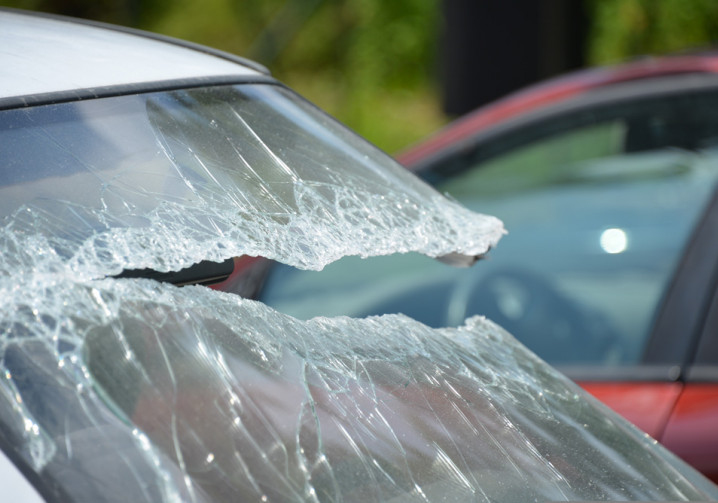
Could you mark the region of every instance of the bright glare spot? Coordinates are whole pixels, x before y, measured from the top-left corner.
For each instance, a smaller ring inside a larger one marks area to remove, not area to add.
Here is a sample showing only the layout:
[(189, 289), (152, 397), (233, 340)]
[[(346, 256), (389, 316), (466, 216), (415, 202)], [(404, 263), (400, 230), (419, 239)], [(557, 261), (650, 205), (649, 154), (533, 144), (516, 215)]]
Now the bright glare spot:
[(151, 447), (151, 445), (149, 439), (142, 433), (137, 429), (134, 429), (132, 432), (135, 437), (139, 442), (143, 450), (149, 451)]
[(600, 239), (600, 246), (606, 253), (613, 254), (618, 254), (623, 252), (627, 249), (628, 239), (624, 230), (617, 228), (609, 228), (602, 232)]
[(39, 428), (37, 424), (28, 419), (24, 420), (25, 431), (32, 434), (37, 435), (39, 434)]
[(213, 453), (209, 453), (206, 459), (206, 462), (209, 464), (213, 462), (215, 458), (214, 454)]

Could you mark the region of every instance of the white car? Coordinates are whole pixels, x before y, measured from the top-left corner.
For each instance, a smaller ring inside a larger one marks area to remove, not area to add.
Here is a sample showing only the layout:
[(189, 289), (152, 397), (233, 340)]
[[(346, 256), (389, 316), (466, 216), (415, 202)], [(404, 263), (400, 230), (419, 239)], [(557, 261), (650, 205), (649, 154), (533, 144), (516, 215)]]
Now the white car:
[(317, 269), (346, 255), (370, 256), (414, 252), (467, 265), (493, 248), (504, 231), (498, 220), (471, 212), (450, 201), (275, 80), (262, 67), (213, 50), (119, 28), (2, 9), (0, 19), (0, 437), (3, 499), (62, 501), (397, 501), (705, 500), (718, 498), (717, 487), (582, 391), (489, 320), (473, 316), (458, 328), (432, 329), (405, 316), (316, 318), (303, 322), (240, 295), (253, 279), (250, 257), (265, 257), (300, 268)]

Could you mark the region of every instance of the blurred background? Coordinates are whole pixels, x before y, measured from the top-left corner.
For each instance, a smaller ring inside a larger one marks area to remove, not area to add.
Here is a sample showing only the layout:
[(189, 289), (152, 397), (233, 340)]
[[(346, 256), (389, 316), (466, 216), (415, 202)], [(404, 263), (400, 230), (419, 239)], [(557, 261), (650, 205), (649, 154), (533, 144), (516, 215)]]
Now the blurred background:
[(397, 152), (440, 128), (453, 118), (527, 84), (579, 67), (608, 64), (648, 55), (709, 48), (718, 38), (718, 2), (714, 0), (506, 0), (495, 2), (472, 0), (199, 0), (0, 0), (2, 6), (56, 13), (135, 27), (216, 47), (257, 61), (268, 67), (275, 76), (391, 154)]

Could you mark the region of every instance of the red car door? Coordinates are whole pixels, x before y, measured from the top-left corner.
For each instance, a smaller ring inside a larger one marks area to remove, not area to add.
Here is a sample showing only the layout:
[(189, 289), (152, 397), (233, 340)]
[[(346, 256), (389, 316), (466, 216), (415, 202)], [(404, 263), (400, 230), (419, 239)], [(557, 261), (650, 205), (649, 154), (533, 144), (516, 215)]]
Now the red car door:
[(661, 442), (680, 457), (714, 481), (718, 481), (718, 383), (687, 383), (671, 414), (664, 431), (660, 438)]
[(718, 482), (718, 383), (675, 382), (629, 383), (584, 382), (580, 383), (584, 389), (644, 431), (659, 441), (670, 450), (714, 481)]
[[(714, 294), (709, 306), (703, 329), (690, 365), (687, 369), (684, 388), (674, 407), (660, 440), (663, 444), (714, 481), (718, 482), (718, 294)], [(714, 230), (718, 225), (713, 225)]]
[(585, 382), (579, 383), (584, 389), (644, 431), (653, 437), (660, 440), (667, 423), (671, 417), (673, 409), (680, 400), (684, 385), (680, 382), (648, 382), (638, 383), (616, 382)]

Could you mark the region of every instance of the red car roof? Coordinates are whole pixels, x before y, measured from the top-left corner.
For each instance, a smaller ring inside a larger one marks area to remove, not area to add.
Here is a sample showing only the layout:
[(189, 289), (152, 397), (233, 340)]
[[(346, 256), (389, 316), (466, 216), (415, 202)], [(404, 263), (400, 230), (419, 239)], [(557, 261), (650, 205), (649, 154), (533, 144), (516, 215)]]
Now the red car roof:
[(481, 107), (456, 121), (421, 143), (397, 155), (398, 160), (403, 164), (410, 166), (446, 146), (514, 117), (570, 98), (593, 89), (628, 81), (687, 73), (718, 73), (718, 52), (692, 55), (657, 57), (648, 57), (632, 62), (613, 66), (592, 68), (571, 73), (536, 84), (510, 94), (505, 97)]

